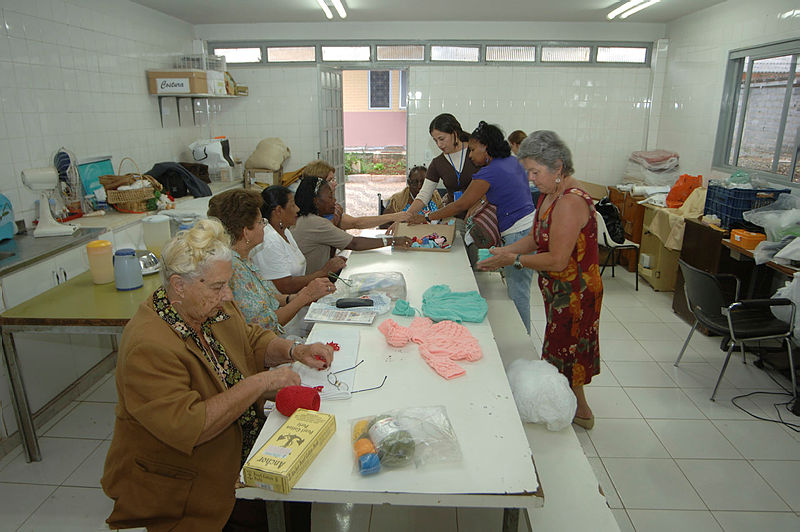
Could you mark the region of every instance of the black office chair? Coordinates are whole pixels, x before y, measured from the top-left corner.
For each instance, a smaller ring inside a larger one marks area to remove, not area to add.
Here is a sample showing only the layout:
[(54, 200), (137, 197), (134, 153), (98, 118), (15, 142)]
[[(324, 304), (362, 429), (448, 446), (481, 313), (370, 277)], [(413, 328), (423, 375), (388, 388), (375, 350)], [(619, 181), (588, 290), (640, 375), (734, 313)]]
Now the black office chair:
[[(787, 349), (792, 386), (793, 406), (797, 406), (796, 380), (791, 341), (795, 312), (795, 305), (791, 300), (783, 298), (740, 300), (740, 281), (732, 274), (712, 274), (694, 267), (679, 259), (679, 265), (684, 278), (684, 287), (686, 300), (695, 318), (695, 321), (674, 364), (677, 367), (697, 326), (701, 324), (713, 332), (723, 336), (720, 348), (728, 351), (711, 397), (713, 402), (734, 348), (739, 345), (744, 358), (745, 343), (763, 340), (776, 339), (784, 339)], [(788, 323), (774, 317), (770, 311), (772, 306), (791, 306), (791, 318)], [(725, 281), (735, 281), (735, 297), (727, 296), (722, 284)]]

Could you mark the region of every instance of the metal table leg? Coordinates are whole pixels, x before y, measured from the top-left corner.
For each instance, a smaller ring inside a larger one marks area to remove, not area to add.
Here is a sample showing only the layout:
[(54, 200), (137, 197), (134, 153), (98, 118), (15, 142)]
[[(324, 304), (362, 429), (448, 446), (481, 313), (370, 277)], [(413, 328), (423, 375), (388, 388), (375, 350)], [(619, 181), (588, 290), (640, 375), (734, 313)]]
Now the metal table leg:
[(41, 461), (41, 456), (29, 403), (12, 335), (3, 329), (2, 333), (3, 351), (7, 369), (13, 404), (19, 432), (25, 452), (27, 462)]

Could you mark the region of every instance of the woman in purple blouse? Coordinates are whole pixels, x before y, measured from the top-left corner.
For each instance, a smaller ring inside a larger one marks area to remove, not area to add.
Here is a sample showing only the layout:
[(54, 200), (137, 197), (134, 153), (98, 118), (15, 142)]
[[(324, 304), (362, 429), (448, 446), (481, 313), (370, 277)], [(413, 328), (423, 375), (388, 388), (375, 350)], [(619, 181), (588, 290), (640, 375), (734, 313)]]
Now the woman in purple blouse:
[[(416, 223), (447, 218), (467, 210), (484, 196), (497, 208), (498, 226), (504, 245), (510, 245), (529, 233), (534, 219), (534, 208), (525, 171), (513, 155), (501, 129), (482, 121), (469, 137), (469, 159), (481, 169), (472, 176), (472, 180), (467, 188), (457, 200), (426, 216), (416, 215), (409, 221)], [(530, 296), (532, 272), (517, 263), (504, 267), (508, 295), (512, 299), (529, 335), (531, 326), (530, 317)]]

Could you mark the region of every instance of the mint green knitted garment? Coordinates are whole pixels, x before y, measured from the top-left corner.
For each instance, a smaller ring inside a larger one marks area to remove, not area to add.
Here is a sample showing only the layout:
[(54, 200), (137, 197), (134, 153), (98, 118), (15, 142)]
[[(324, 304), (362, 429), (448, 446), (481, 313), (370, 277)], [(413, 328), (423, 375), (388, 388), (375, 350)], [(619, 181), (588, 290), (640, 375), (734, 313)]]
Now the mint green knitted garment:
[(416, 311), (413, 307), (412, 308), (407, 300), (399, 299), (396, 303), (393, 309), (392, 314), (397, 315), (415, 317)]
[(477, 291), (461, 292), (452, 292), (448, 285), (433, 285), (423, 293), (422, 314), (436, 321), (451, 320), (459, 323), (463, 321), (479, 323), (483, 321), (488, 311), (488, 305), (486, 301)]

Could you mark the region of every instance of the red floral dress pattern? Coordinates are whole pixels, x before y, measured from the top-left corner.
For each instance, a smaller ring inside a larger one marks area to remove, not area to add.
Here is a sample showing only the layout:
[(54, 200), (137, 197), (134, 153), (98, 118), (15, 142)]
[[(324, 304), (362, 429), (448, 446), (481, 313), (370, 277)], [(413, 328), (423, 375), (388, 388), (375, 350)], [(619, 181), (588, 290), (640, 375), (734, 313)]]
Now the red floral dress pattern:
[[(593, 201), (586, 192), (577, 188), (569, 188), (563, 194), (576, 194), (586, 201), (590, 209), (590, 216), (586, 225), (582, 228), (566, 269), (560, 272), (540, 271), (538, 281), (544, 300), (547, 322), (541, 357), (554, 365), (565, 375), (573, 387), (590, 383), (593, 376), (600, 373), (598, 332), (603, 290), (598, 264), (597, 226)], [(558, 198), (540, 218), (537, 214), (532, 230), (533, 237), (538, 245), (538, 252), (549, 251), (549, 236), (553, 209)]]

